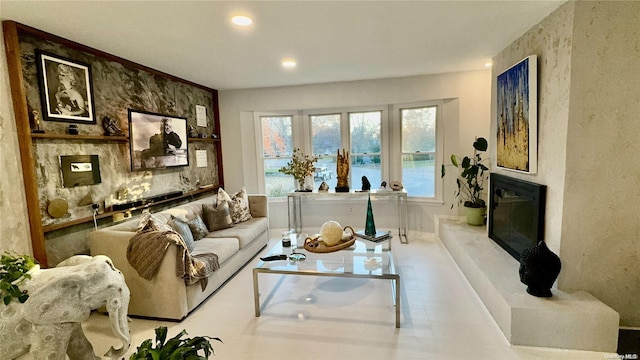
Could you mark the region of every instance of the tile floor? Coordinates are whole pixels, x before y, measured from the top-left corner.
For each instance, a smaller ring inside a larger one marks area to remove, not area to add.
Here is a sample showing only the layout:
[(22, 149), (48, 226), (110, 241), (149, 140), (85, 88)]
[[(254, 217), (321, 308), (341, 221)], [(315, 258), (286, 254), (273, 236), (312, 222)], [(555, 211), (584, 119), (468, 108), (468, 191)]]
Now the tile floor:
[[(573, 359), (577, 360), (614, 358), (616, 354), (511, 346), (451, 258), (442, 243), (432, 234), (410, 234), (410, 244), (400, 244), (395, 237), (393, 246), (400, 269), (402, 289), (401, 293), (402, 327), (396, 330), (390, 282), (343, 278), (282, 276), (271, 274), (260, 275), (262, 317), (254, 317), (252, 278), (252, 268), (258, 260), (254, 259), (223, 287), (181, 323), (134, 319), (130, 323), (133, 344), (130, 353), (145, 339), (154, 337), (153, 329), (161, 325), (168, 326), (170, 338), (185, 328), (190, 336), (206, 335), (221, 338), (225, 344), (214, 342), (215, 359), (311, 359), (369, 359)], [(84, 325), (88, 338), (94, 345), (97, 354), (104, 354), (111, 345), (117, 345), (109, 327), (108, 316), (94, 313)], [(275, 235), (263, 254), (279, 239), (279, 231), (271, 231)]]

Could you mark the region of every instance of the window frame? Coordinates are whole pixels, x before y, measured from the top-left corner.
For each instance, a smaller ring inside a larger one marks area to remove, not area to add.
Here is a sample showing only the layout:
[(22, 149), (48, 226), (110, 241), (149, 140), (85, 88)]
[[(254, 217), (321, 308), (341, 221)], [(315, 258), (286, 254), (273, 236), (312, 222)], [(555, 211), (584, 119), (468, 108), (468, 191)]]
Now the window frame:
[(440, 204), (444, 204), (443, 193), (443, 180), (439, 175), (439, 171), (444, 161), (444, 131), (443, 116), (444, 100), (433, 100), (431, 101), (426, 101), (396, 104), (392, 105), (392, 113), (393, 115), (391, 128), (396, 131), (391, 135), (393, 140), (392, 152), (396, 161), (392, 164), (394, 177), (402, 180), (402, 157), (405, 153), (402, 148), (403, 141), (402, 120), (402, 110), (429, 107), (436, 107), (436, 135), (434, 187), (434, 197), (416, 196), (408, 195), (412, 199), (427, 202), (434, 202)]
[[(361, 106), (266, 112), (254, 112), (254, 130), (256, 145), (256, 151), (258, 182), (258, 192), (266, 193), (264, 166), (265, 157), (263, 155), (261, 117), (269, 117), (288, 116), (292, 118), (292, 138), (293, 148), (299, 148), (306, 154), (312, 154), (312, 130), (311, 117), (325, 115), (340, 115), (341, 150), (346, 149), (351, 153), (351, 138), (349, 118), (349, 114), (355, 113), (381, 111), (381, 142), (380, 161), (381, 177), (386, 181), (398, 180), (402, 181), (402, 127), (401, 110), (424, 107), (436, 107), (436, 149), (434, 189), (434, 197), (409, 196), (409, 200), (415, 202), (444, 204), (443, 189), (443, 180), (439, 175), (439, 170), (444, 161), (444, 100), (425, 101), (371, 106)], [(350, 171), (349, 180), (350, 188), (355, 189), (361, 187), (357, 179), (352, 179)], [(271, 201), (284, 201), (287, 197), (269, 197)], [(372, 188), (377, 189), (380, 184), (372, 184)]]

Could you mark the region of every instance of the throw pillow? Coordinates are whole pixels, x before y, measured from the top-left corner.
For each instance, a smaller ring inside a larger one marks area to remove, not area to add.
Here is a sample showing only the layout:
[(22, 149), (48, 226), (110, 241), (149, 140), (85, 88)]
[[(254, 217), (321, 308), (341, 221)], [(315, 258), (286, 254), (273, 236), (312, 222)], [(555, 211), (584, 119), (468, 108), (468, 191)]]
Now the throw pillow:
[(189, 252), (192, 252), (195, 246), (194, 238), (188, 223), (181, 220), (172, 215), (171, 218), (167, 224), (172, 227), (174, 231), (178, 233), (182, 238)]
[(147, 208), (141, 214), (137, 228), (137, 232), (154, 231), (167, 231), (174, 230), (170, 226), (165, 223), (159, 218), (151, 213)]
[(210, 231), (214, 231), (223, 229), (228, 228), (233, 226), (233, 221), (230, 212), (229, 206), (227, 201), (218, 202), (217, 206), (210, 204), (203, 204), (203, 215), (204, 221)]
[(252, 218), (249, 207), (248, 199), (248, 195), (245, 188), (243, 187), (236, 193), (232, 197), (227, 194), (223, 188), (219, 188), (218, 192), (218, 196), (217, 200), (219, 205), (223, 201), (228, 201), (230, 208), (231, 215), (234, 225), (251, 219)]
[(199, 240), (205, 237), (209, 232), (205, 224), (202, 219), (199, 215), (195, 215), (197, 216), (188, 221), (189, 228), (191, 229), (192, 234), (195, 241)]

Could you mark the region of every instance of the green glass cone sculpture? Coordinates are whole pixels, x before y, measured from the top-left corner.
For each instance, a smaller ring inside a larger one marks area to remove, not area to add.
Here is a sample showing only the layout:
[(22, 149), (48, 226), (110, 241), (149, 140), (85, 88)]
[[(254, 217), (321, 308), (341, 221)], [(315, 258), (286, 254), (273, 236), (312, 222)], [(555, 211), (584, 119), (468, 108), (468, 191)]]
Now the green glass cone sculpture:
[(365, 235), (372, 236), (376, 237), (376, 230), (375, 225), (372, 208), (370, 197), (370, 194), (368, 200), (367, 212), (365, 228)]

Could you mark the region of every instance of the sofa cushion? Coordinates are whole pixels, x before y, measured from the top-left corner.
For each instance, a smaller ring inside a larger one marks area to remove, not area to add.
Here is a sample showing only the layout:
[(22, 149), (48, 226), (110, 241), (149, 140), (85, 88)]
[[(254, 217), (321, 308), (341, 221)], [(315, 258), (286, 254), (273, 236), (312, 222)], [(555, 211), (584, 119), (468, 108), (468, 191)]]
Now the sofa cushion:
[(172, 215), (170, 221), (169, 219), (168, 225), (176, 232), (181, 236), (189, 252), (193, 252), (195, 244), (194, 243), (194, 238), (188, 223), (183, 221)]
[(249, 220), (238, 224), (231, 228), (220, 230), (211, 233), (206, 237), (221, 238), (236, 238), (239, 244), (239, 248), (242, 249), (253, 241), (262, 233), (268, 229), (268, 218), (253, 218)]
[(195, 247), (192, 253), (193, 256), (205, 253), (213, 253), (217, 255), (219, 264), (222, 264), (239, 250), (239, 245), (237, 239), (233, 238), (215, 238), (205, 237), (195, 243)]
[(153, 231), (172, 231), (173, 229), (166, 223), (167, 221), (160, 216), (155, 214), (150, 213), (149, 209), (145, 209), (141, 214), (138, 223), (137, 227), (136, 232)]
[(224, 201), (228, 201), (230, 208), (231, 216), (235, 225), (248, 220), (252, 218), (249, 207), (248, 195), (244, 187), (237, 192), (233, 196), (229, 196), (224, 189), (220, 188), (218, 190), (218, 194), (217, 205)]
[(209, 232), (205, 224), (202, 219), (199, 215), (196, 216), (187, 222), (190, 228), (193, 235), (194, 240), (197, 241), (205, 237)]
[(230, 212), (229, 206), (227, 201), (218, 202), (217, 207), (213, 204), (203, 204), (202, 208), (203, 214), (203, 219), (207, 227), (210, 232), (223, 229), (228, 228), (233, 226), (233, 221), (231, 217)]

